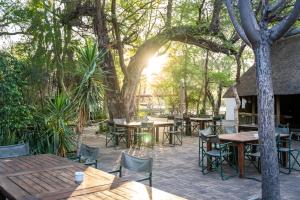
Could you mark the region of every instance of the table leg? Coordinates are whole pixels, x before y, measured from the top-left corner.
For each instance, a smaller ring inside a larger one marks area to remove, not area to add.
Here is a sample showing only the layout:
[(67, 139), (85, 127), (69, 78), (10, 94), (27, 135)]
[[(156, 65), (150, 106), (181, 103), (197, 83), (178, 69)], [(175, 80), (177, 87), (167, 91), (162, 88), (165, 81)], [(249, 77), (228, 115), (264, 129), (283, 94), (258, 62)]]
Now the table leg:
[(191, 131), (192, 133), (191, 127), (191, 123), (190, 119), (187, 118), (185, 121), (186, 121), (186, 134), (187, 136), (191, 136)]
[(116, 135), (116, 139), (115, 144), (117, 147), (119, 144), (119, 137), (120, 136)]
[(244, 144), (242, 143), (238, 143), (238, 160), (239, 176), (240, 178), (244, 177)]
[(131, 129), (129, 128), (127, 128), (126, 132), (127, 130), (127, 148), (130, 148), (132, 139), (131, 136)]
[(155, 128), (155, 132), (156, 142), (159, 143), (159, 126), (156, 126)]
[[(283, 167), (287, 167), (288, 159), (288, 154), (289, 153), (285, 152), (280, 153), (282, 154), (282, 163)], [(284, 140), (283, 141), (282, 143), (283, 147), (287, 148), (288, 146), (288, 142)]]
[(201, 121), (199, 123), (199, 129), (202, 130), (204, 129), (204, 123), (205, 122)]
[[(207, 142), (206, 152), (207, 151), (211, 151), (212, 149), (212, 143), (211, 142)], [(209, 165), (211, 158), (208, 158), (207, 156), (207, 170), (211, 170), (212, 167), (211, 164)]]
[(169, 135), (169, 144), (172, 145), (173, 145), (173, 134), (171, 132)]

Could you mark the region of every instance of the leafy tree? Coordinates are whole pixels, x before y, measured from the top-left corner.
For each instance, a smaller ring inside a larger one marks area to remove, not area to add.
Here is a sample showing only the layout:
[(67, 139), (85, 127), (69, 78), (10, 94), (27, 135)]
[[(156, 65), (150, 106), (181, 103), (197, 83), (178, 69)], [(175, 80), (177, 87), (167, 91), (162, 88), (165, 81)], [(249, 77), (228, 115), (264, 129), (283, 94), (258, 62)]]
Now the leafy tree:
[(0, 144), (11, 144), (16, 142), (17, 134), (25, 130), (31, 123), (33, 118), (32, 113), (32, 108), (24, 101), (23, 94), (23, 90), (26, 84), (25, 78), (23, 72), (25, 64), (19, 61), (10, 55), (9, 54), (1, 53), (0, 56), (0, 118)]

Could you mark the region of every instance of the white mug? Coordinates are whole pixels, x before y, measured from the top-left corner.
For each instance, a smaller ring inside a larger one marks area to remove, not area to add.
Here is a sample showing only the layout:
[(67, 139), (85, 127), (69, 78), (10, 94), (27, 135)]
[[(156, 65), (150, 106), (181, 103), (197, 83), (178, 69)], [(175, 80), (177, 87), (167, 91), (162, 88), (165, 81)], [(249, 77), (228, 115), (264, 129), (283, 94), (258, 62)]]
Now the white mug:
[(84, 180), (84, 172), (75, 172), (75, 182), (79, 184), (80, 183)]

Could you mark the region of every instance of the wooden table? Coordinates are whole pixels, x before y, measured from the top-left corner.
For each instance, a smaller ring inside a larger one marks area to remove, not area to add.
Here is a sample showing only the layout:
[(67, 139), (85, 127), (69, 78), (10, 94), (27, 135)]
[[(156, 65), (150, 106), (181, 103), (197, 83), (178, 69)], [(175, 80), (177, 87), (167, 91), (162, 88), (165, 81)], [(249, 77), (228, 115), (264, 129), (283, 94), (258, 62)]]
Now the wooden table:
[(144, 200), (184, 200), (184, 198), (179, 197), (163, 191), (153, 188), (149, 187), (137, 182), (132, 181), (128, 182), (125, 182), (113, 185), (111, 187), (107, 188), (88, 189), (84, 190), (66, 193), (62, 193), (58, 195), (53, 195), (49, 196), (45, 195), (40, 197), (39, 199), (46, 200), (56, 200), (60, 199), (77, 200), (81, 200), (85, 199), (90, 200), (114, 200), (112, 199), (119, 200), (127, 199)]
[(211, 122), (213, 121), (212, 118), (190, 118), (190, 120), (192, 123), (192, 132), (200, 130), (205, 129), (205, 123)]
[[(0, 159), (0, 192), (10, 199), (32, 199), (32, 196), (42, 195), (50, 193), (56, 193), (86, 189), (93, 187), (108, 187), (113, 184), (123, 181), (115, 176), (88, 166), (78, 163), (54, 155), (46, 154), (41, 155), (29, 156), (3, 159)], [(83, 171), (85, 175), (83, 183), (79, 185), (74, 182), (74, 173), (77, 171)]]
[[(234, 134), (222, 134), (218, 136), (221, 143), (222, 142), (232, 142), (236, 144), (237, 144), (238, 152), (238, 162), (239, 176), (240, 178), (244, 177), (244, 168), (245, 156), (244, 154), (245, 144), (253, 142), (254, 143), (258, 143), (258, 132), (256, 131), (253, 131), (249, 132), (241, 132)], [(280, 134), (280, 137), (286, 137), (289, 135), (287, 134)]]
[[(141, 128), (141, 122), (135, 121), (132, 122), (126, 123), (116, 123), (117, 126), (121, 127), (125, 127), (127, 130), (128, 140), (131, 141), (131, 133), (137, 131), (137, 129)], [(154, 125), (155, 130), (155, 134), (156, 142), (159, 142), (159, 128), (162, 127), (169, 127), (173, 126), (174, 122), (172, 121), (153, 121)], [(128, 149), (130, 146), (130, 142), (128, 142), (127, 145)], [(148, 121), (151, 122), (153, 122), (152, 121)]]
[[(136, 199), (183, 199), (156, 189), (145, 186), (139, 183), (126, 181), (115, 176), (94, 168), (85, 166), (83, 165), (54, 155), (44, 154), (45, 155), (28, 156), (4, 159), (0, 159), (0, 194), (14, 200), (45, 199), (119, 199), (129, 198)], [(76, 184), (74, 181), (74, 171), (84, 171), (84, 181), (80, 184)]]

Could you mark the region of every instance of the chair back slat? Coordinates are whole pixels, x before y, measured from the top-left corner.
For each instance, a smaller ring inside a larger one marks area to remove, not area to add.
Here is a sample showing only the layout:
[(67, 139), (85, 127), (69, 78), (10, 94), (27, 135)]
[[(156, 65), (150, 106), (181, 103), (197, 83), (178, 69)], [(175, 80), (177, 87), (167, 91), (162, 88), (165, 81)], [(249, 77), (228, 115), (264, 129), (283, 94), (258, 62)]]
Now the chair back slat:
[(283, 134), (289, 134), (290, 132), (288, 127), (276, 127), (275, 129), (275, 133), (279, 133), (280, 135), (280, 133)]
[(141, 122), (141, 128), (150, 129), (148, 128), (153, 128), (154, 124), (154, 122)]
[(80, 149), (80, 156), (84, 158), (84, 159), (97, 160), (97, 158), (99, 154), (99, 148), (97, 147), (91, 147), (87, 145), (83, 144), (81, 144)]
[(24, 144), (11, 145), (5, 146), (0, 146), (0, 158), (6, 158), (22, 156), (29, 155), (29, 147), (28, 143)]
[(224, 126), (224, 133), (227, 134), (237, 133), (236, 128), (234, 125), (232, 126)]
[(145, 172), (152, 173), (153, 159), (153, 158), (144, 159), (135, 157), (123, 152), (122, 155), (121, 162), (121, 166), (129, 170), (130, 170), (138, 172)]

